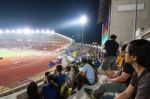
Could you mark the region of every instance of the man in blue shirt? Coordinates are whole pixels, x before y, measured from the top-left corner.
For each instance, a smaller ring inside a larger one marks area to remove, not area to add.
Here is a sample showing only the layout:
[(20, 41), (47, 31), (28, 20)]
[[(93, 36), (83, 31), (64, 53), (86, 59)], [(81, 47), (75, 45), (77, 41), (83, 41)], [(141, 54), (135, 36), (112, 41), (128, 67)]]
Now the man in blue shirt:
[(57, 84), (55, 83), (53, 75), (48, 75), (47, 79), (48, 83), (49, 84), (46, 84), (42, 87), (41, 92), (41, 96), (45, 99), (56, 99), (57, 88)]
[(64, 98), (64, 94), (61, 92), (61, 88), (64, 87), (64, 83), (66, 82), (66, 75), (62, 74), (62, 69), (63, 69), (62, 65), (57, 65), (56, 68), (56, 72), (55, 77), (54, 77), (56, 82), (58, 86), (57, 95), (57, 99), (59, 99)]

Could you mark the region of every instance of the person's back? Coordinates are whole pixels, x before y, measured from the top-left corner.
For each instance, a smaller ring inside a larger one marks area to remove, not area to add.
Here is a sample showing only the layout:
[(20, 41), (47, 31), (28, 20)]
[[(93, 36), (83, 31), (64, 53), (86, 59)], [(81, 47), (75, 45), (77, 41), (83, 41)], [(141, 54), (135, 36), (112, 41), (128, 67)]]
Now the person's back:
[(51, 85), (47, 84), (42, 87), (42, 92), (44, 95), (44, 99), (56, 99), (56, 97), (57, 87), (53, 85)]
[(74, 72), (75, 71), (71, 69), (74, 69), (70, 66), (68, 66), (67, 65), (65, 74), (66, 76), (66, 84), (67, 88), (72, 88), (73, 87), (74, 79), (74, 74), (75, 76)]
[(66, 76), (63, 74), (58, 74), (56, 75), (55, 76), (55, 80), (58, 85), (60, 85), (64, 83), (66, 79)]
[(64, 93), (63, 95), (64, 91), (64, 89), (62, 92), (62, 89), (64, 86), (66, 79), (66, 75), (65, 75), (61, 73), (62, 71), (62, 66), (61, 65), (57, 65), (56, 68), (56, 73), (57, 73), (54, 78), (55, 78), (55, 80), (58, 86), (57, 91), (57, 99), (64, 98)]
[(43, 86), (42, 86), (41, 90), (41, 94), (44, 99), (56, 99), (57, 87), (55, 81), (54, 83), (54, 79), (53, 75), (49, 75), (47, 78), (48, 84), (47, 84)]
[(62, 66), (61, 65), (57, 65), (56, 68), (57, 75), (56, 73), (55, 78), (55, 80), (58, 85), (58, 86), (64, 83), (66, 79), (66, 76), (60, 72), (62, 72)]
[(90, 84), (94, 84), (95, 78), (95, 74), (94, 70), (92, 66), (88, 64), (85, 64), (85, 65), (81, 71), (85, 72), (86, 73), (86, 77), (88, 80)]
[(119, 44), (114, 40), (107, 40), (105, 44), (105, 49), (106, 53), (105, 51), (105, 57), (114, 56), (118, 55), (117, 54), (118, 48), (119, 48)]
[(84, 58), (83, 56), (82, 61), (83, 67), (81, 68), (81, 72), (80, 70), (82, 76), (86, 76), (84, 77), (86, 78), (88, 82), (85, 83), (90, 84), (92, 84), (90, 85), (94, 84), (95, 79), (95, 75), (94, 66), (92, 68), (93, 63), (92, 65), (92, 60), (90, 59), (85, 58), (87, 57)]
[(40, 99), (40, 97), (38, 91), (38, 87), (36, 83), (34, 82), (32, 82), (28, 85), (27, 90), (28, 99)]
[(114, 69), (116, 68), (116, 63), (117, 53), (119, 46), (119, 44), (114, 40), (118, 37), (115, 35), (111, 35), (110, 39), (111, 37), (111, 39), (106, 41), (104, 45), (105, 52), (104, 57), (104, 59), (102, 63), (101, 67), (103, 70)]

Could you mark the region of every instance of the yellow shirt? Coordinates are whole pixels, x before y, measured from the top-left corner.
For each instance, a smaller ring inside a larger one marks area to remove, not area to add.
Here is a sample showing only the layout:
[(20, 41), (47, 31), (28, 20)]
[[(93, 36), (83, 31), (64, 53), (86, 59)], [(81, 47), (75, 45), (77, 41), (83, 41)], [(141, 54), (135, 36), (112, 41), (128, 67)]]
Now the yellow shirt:
[(117, 56), (117, 60), (116, 63), (117, 67), (121, 68), (122, 66), (122, 64), (124, 60), (124, 55), (120, 54)]

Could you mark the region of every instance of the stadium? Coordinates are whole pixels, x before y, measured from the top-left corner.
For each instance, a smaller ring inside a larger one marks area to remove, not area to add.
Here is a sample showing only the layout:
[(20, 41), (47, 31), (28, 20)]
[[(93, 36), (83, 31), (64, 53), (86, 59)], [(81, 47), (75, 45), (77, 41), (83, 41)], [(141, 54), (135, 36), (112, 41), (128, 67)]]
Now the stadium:
[(55, 67), (50, 67), (48, 66), (49, 62), (53, 61), (54, 60), (58, 60), (59, 56), (62, 52), (69, 44), (73, 43), (73, 40), (65, 36), (58, 33), (56, 33), (47, 29), (46, 30), (42, 29), (42, 30), (37, 29), (35, 30), (27, 28), (23, 29), (8, 29), (0, 30), (0, 79), (0, 85), (1, 93), (9, 94), (16, 89), (16, 90), (24, 86), (30, 81), (34, 80), (38, 81), (43, 78), (43, 72), (44, 72), (49, 69), (51, 70)]
[[(149, 90), (150, 92), (150, 60), (150, 21), (148, 21), (150, 14), (150, 0), (94, 0), (69, 0), (53, 0), (0, 0), (0, 13), (1, 11), (0, 20), (0, 99), (150, 99)], [(56, 29), (56, 32), (52, 29)]]

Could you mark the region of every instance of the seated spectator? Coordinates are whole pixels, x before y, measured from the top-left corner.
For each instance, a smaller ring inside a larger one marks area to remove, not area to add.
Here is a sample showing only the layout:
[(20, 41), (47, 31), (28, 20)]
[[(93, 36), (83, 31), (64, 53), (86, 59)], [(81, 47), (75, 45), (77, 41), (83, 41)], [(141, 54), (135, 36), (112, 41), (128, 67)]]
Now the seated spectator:
[(56, 92), (57, 94), (57, 85), (54, 79), (53, 75), (48, 75), (47, 78), (48, 84), (44, 84), (46, 85), (42, 86), (41, 91), (41, 97), (44, 99), (56, 99), (56, 94), (57, 96)]
[(75, 74), (73, 78), (74, 82), (72, 89), (72, 90), (76, 89), (79, 83), (78, 79), (79, 71), (79, 66), (78, 68), (79, 63), (72, 65), (72, 69), (74, 73)]
[(101, 63), (100, 59), (96, 58), (94, 62), (94, 64), (98, 69), (100, 67)]
[(126, 49), (125, 56), (125, 62), (126, 62), (132, 65), (132, 66), (135, 70), (137, 72), (132, 76), (130, 84), (127, 89), (116, 97), (115, 99), (130, 99), (128, 98), (137, 99), (150, 99), (150, 94), (149, 96), (150, 88), (150, 82), (149, 84), (150, 78), (150, 51), (149, 53), (150, 49), (150, 41), (144, 40), (145, 39), (141, 39), (137, 40), (134, 40), (129, 43)]
[(56, 73), (54, 77), (55, 77), (56, 83), (59, 85), (63, 84), (66, 80), (66, 78), (65, 74), (62, 74), (62, 69), (64, 68), (60, 65), (57, 65), (56, 68), (55, 74)]
[[(117, 91), (117, 93), (121, 92), (125, 90), (126, 86), (128, 86), (132, 75), (134, 71), (134, 70), (130, 64), (124, 62), (122, 65), (123, 65), (122, 68), (122, 72), (120, 76), (119, 74), (116, 78), (116, 74), (115, 76), (112, 75), (111, 77), (113, 78), (109, 78), (109, 76), (106, 80), (106, 82), (100, 85), (99, 88), (93, 91), (94, 96), (100, 98), (98, 97), (102, 97), (105, 92), (111, 92), (116, 93)], [(122, 48), (122, 54), (125, 54), (125, 49), (127, 45), (123, 45)], [(85, 91), (89, 91), (89, 89), (85, 89)]]
[(57, 65), (56, 67), (56, 71), (55, 74), (56, 72), (54, 79), (55, 77), (55, 80), (58, 86), (57, 95), (57, 99), (60, 99), (65, 97), (64, 94), (64, 88), (66, 80), (66, 78), (65, 74), (62, 74), (62, 69), (64, 68), (60, 65)]
[(87, 62), (91, 67), (92, 65), (93, 71), (94, 69), (95, 78), (94, 83), (97, 83), (98, 81), (98, 71), (96, 65), (92, 64), (94, 63), (94, 58), (93, 61), (91, 57), (90, 56), (87, 60)]
[(67, 95), (70, 95), (74, 93), (73, 88), (74, 90), (74, 81), (77, 73), (75, 69), (75, 65), (69, 65), (71, 66), (67, 66), (65, 70), (66, 78), (66, 83), (65, 84), (67, 92)]
[[(125, 62), (125, 50), (127, 46), (127, 44), (123, 44), (125, 45), (122, 45), (122, 47), (120, 47), (117, 58), (116, 62), (117, 68), (117, 72), (116, 70), (114, 75), (114, 72), (112, 76), (111, 74), (110, 76), (112, 77), (113, 75), (113, 78), (117, 77), (117, 76), (121, 75), (122, 70), (125, 63), (124, 60)], [(106, 70), (106, 72), (107, 72), (107, 71)]]
[(47, 78), (50, 74), (50, 72), (48, 71), (46, 72), (45, 73), (45, 77), (43, 83), (43, 84), (47, 84), (48, 83)]
[(28, 99), (40, 99), (40, 96), (38, 92), (38, 88), (37, 83), (33, 82), (32, 82), (28, 85), (27, 90)]
[(84, 84), (93, 85), (95, 82), (95, 72), (93, 68), (89, 63), (88, 65), (88, 62), (86, 58), (82, 58), (82, 66), (83, 66), (79, 73), (79, 78), (78, 76), (79, 81), (78, 90), (82, 89), (81, 88)]
[(123, 50), (121, 49), (125, 49), (123, 48), (127, 46), (123, 46), (119, 49), (117, 57), (116, 64), (118, 68), (121, 68), (124, 61), (124, 52), (122, 52)]
[(71, 66), (67, 66), (65, 70), (66, 78), (66, 85), (68, 88), (72, 88), (73, 87), (74, 77), (73, 78), (74, 74), (72, 73), (75, 73), (71, 70)]

